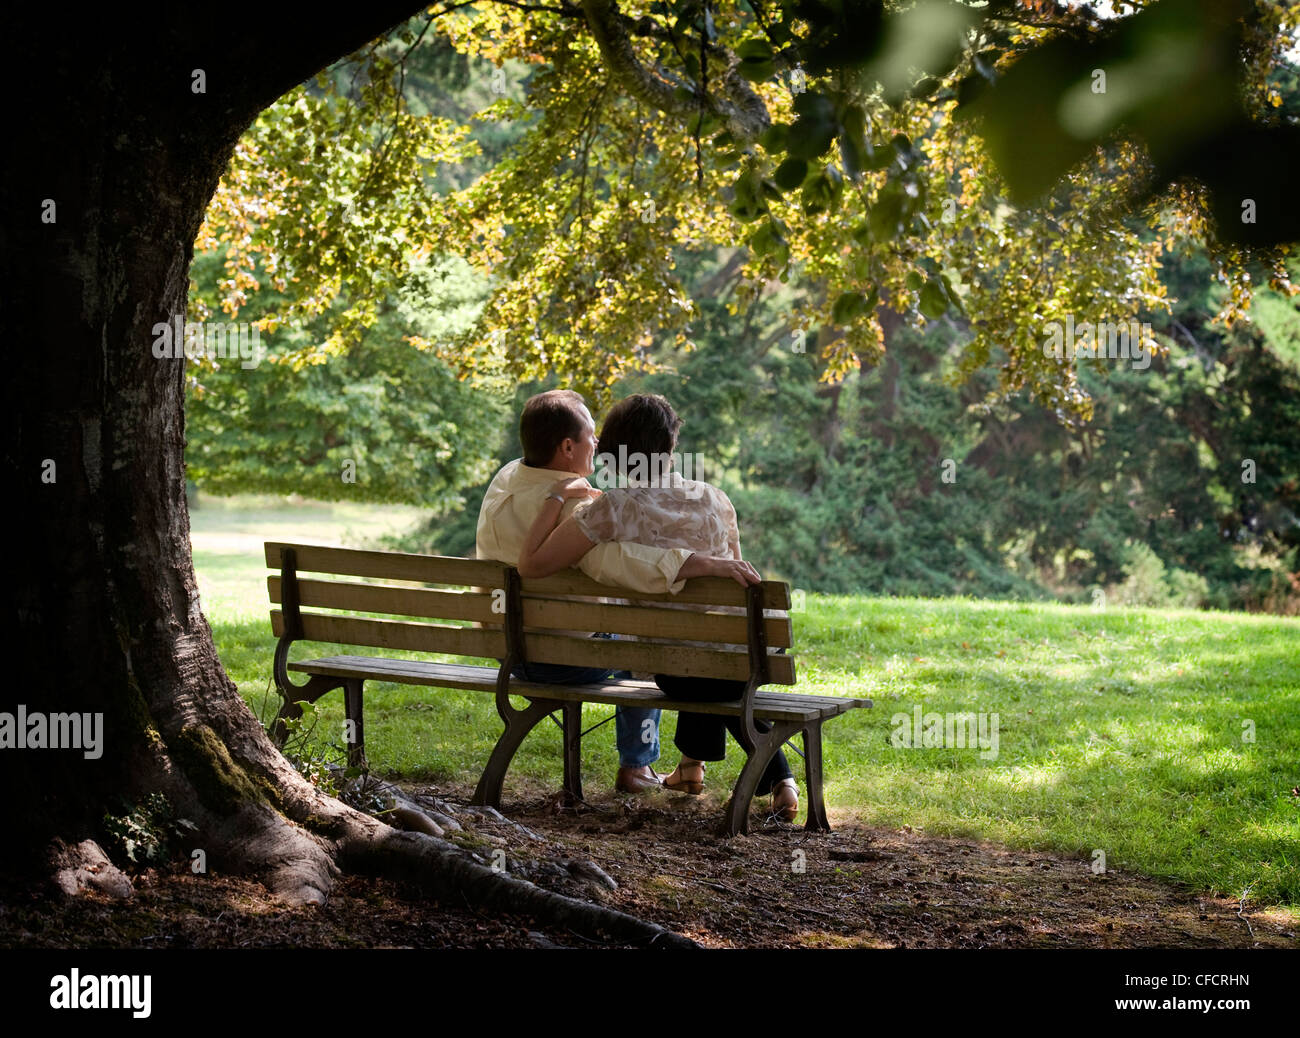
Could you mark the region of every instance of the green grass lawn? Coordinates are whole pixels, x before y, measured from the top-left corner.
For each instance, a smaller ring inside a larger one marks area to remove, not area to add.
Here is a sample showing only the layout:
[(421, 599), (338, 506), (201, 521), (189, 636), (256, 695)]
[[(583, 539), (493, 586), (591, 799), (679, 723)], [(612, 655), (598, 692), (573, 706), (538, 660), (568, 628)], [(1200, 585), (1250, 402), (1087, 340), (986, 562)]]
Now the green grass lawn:
[[(872, 698), (876, 707), (829, 722), (825, 728), (828, 807), (835, 816), (1077, 854), (1090, 861), (1100, 849), (1110, 869), (1133, 870), (1300, 913), (1300, 799), (1290, 791), (1300, 784), (1300, 621), (1238, 614), (1017, 604), (953, 599), (903, 599), (808, 595), (806, 611), (793, 615), (800, 690)], [(307, 540), (358, 546), (417, 517), (417, 510), (240, 498), (205, 502), (192, 516), (194, 553), (203, 603), (225, 666), (254, 711), (274, 713), (279, 699), (267, 695), (273, 649), (261, 543), (266, 539)], [(366, 686), (366, 745), (371, 768), (403, 780), (476, 779), (500, 730), (491, 695), (373, 683)], [(997, 758), (977, 749), (895, 747), (895, 715), (911, 716), (918, 705), (927, 713), (974, 712), (997, 716)], [(560, 731), (550, 724), (533, 731), (506, 780), (527, 776), (558, 786), (561, 780)], [(609, 785), (617, 765), (611, 723), (584, 740), (584, 772), (589, 783)], [(709, 787), (722, 792), (734, 781), (743, 756), (734, 746), (726, 763), (709, 766)], [(322, 699), (318, 732), (340, 733), (341, 694)], [(664, 715), (664, 763), (676, 762), (671, 740), (676, 715)], [(295, 647), (294, 659), (345, 649), (305, 642)], [(583, 719), (588, 726), (611, 714), (613, 708), (589, 706)]]

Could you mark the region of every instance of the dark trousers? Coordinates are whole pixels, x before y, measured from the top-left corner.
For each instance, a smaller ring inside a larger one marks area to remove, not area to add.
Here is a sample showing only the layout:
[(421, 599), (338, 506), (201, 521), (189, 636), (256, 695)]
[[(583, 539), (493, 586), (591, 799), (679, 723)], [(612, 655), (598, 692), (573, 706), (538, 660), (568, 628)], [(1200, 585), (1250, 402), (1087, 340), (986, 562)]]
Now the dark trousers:
[[(674, 743), (684, 755), (700, 761), (717, 761), (725, 758), (726, 732), (730, 731), (739, 742), (741, 718), (709, 714), (702, 714), (680, 711), (678, 717)], [(655, 681), (659, 688), (673, 698), (698, 701), (732, 701), (742, 698), (746, 682), (715, 679), (703, 679), (656, 674)], [(793, 776), (783, 751), (779, 749), (768, 764), (756, 788), (757, 795), (767, 795), (779, 781)], [(755, 719), (755, 727), (761, 732), (771, 731), (771, 723)]]

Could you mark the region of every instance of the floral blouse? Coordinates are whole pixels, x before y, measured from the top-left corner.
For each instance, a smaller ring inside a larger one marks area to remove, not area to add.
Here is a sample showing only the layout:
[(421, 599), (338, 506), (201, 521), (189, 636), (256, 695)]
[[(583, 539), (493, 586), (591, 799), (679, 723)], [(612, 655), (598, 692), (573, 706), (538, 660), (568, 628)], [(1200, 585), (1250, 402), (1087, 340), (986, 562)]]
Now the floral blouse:
[(677, 473), (669, 473), (661, 485), (612, 488), (576, 509), (572, 515), (582, 532), (593, 542), (631, 542), (661, 548), (686, 548), (702, 555), (741, 559), (737, 519), (734, 507), (724, 492), (704, 482), (684, 479)]
[[(597, 543), (612, 541), (631, 542), (662, 548), (686, 548), (703, 555), (741, 560), (737, 519), (734, 507), (724, 492), (706, 483), (685, 479), (672, 471), (658, 486), (630, 486), (605, 490), (600, 497), (580, 505), (571, 516), (586, 536)], [(715, 607), (686, 603), (670, 603), (667, 607), (686, 611), (744, 613), (740, 607)], [(684, 642), (667, 639), (664, 644), (690, 644), (696, 647), (736, 651), (736, 645), (707, 642)], [(633, 672), (635, 678), (649, 680), (654, 674)]]

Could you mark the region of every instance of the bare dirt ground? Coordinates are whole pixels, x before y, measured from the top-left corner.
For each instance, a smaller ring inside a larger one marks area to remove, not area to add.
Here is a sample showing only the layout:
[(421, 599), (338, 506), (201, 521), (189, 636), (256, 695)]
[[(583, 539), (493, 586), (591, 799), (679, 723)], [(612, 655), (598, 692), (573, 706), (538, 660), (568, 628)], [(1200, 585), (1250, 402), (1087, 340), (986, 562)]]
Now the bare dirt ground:
[[(470, 787), (420, 787), (407, 792), (436, 796), (464, 825), (447, 836), (481, 857), (541, 886), (632, 913), (715, 948), (988, 948), (1201, 948), (1300, 947), (1295, 918), (1117, 871), (1093, 875), (1089, 861), (910, 831), (873, 829), (831, 816), (837, 830), (826, 835), (767, 821), (756, 810), (750, 835), (726, 839), (719, 836), (720, 800), (664, 793), (629, 798), (590, 790), (588, 803), (569, 808), (555, 795), (517, 785), (505, 804), (506, 819), (463, 814)], [(121, 903), (92, 893), (64, 903), (9, 887), (0, 891), (0, 947), (392, 947), (459, 948), (586, 947), (590, 941), (519, 918), (486, 916), (465, 906), (424, 902), (393, 884), (360, 877), (346, 877), (322, 908), (287, 909), (273, 902), (257, 884), (236, 877), (194, 876), (182, 867), (134, 872), (137, 895)]]
[[(667, 793), (628, 797), (588, 790), (588, 805), (566, 810), (556, 796), (518, 794), (508, 804), (510, 818), (544, 837), (551, 847), (498, 830), (508, 841), (507, 866), (535, 882), (574, 896), (595, 896), (608, 905), (655, 922), (710, 947), (961, 947), (1209, 948), (1300, 947), (1297, 922), (1286, 913), (1264, 911), (1114, 870), (1094, 876), (1090, 860), (1014, 850), (977, 840), (940, 838), (909, 830), (870, 829), (832, 816), (833, 833), (818, 833), (764, 819), (756, 808), (749, 834), (726, 839), (717, 832), (723, 806), (718, 799)], [(620, 885), (608, 893), (579, 878), (558, 876), (552, 864), (557, 847), (572, 861), (592, 861)]]

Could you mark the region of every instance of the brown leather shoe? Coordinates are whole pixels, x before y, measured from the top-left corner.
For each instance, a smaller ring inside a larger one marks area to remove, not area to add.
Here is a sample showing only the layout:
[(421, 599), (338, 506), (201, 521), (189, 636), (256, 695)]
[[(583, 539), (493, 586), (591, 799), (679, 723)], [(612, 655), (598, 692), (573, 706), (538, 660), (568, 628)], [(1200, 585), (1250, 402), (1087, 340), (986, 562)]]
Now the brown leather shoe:
[(662, 788), (662, 777), (647, 765), (639, 768), (620, 767), (617, 774), (615, 786), (616, 791), (626, 793), (638, 793), (653, 789)]

